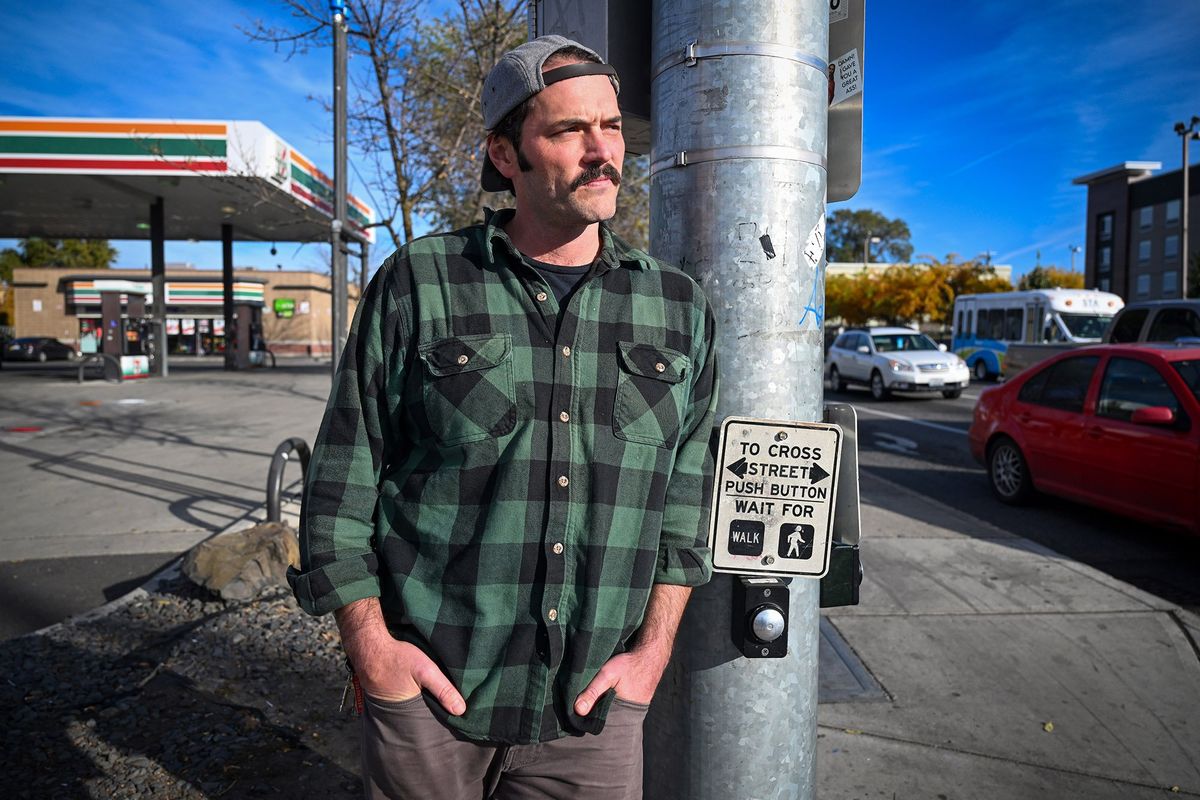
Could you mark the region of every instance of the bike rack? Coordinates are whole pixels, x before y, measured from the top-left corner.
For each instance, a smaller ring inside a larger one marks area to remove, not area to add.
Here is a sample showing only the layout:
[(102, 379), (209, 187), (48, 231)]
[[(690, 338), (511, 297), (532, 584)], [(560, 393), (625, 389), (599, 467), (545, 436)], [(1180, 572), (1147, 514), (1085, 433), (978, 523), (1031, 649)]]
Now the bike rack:
[[(106, 382), (115, 383), (123, 382), (124, 378), (120, 361), (114, 356), (103, 353), (91, 353), (78, 362), (78, 375), (77, 382), (81, 384), (84, 382), (84, 371), (87, 366), (94, 364), (100, 364), (103, 369), (103, 377)], [(111, 379), (106, 364), (111, 364), (114, 368), (113, 373), (116, 377)]]
[(267, 482), (267, 516), (269, 522), (281, 522), (281, 500), (284, 470), (291, 457), (291, 453), (295, 452), (300, 459), (302, 481), (306, 474), (310, 457), (310, 449), (303, 438), (293, 437), (282, 442), (274, 451), (271, 460)]

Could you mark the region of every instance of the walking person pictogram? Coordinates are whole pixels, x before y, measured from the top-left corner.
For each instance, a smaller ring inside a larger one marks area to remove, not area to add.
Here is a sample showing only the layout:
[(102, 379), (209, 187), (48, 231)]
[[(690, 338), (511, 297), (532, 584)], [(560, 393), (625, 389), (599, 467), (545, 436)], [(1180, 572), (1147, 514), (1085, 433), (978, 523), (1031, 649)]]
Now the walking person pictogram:
[(815, 535), (815, 527), (811, 525), (798, 523), (790, 523), (781, 525), (779, 539), (778, 550), (780, 558), (803, 559), (808, 559), (812, 558)]

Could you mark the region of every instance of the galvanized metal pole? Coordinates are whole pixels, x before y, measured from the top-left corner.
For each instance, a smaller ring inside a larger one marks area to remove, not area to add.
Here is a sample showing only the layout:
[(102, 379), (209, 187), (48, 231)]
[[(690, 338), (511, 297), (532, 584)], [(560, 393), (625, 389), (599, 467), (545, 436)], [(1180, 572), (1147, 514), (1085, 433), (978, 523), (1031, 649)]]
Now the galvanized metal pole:
[(338, 361), (345, 344), (347, 329), (347, 261), (344, 242), (344, 231), (347, 212), (347, 110), (346, 89), (347, 67), (345, 5), (341, 0), (335, 0), (330, 4), (333, 12), (334, 50), (334, 216), (331, 225), (331, 242), (332, 370), (336, 375)]
[[(653, 137), (651, 197), (651, 252), (693, 274), (706, 290), (718, 319), (718, 351), (722, 371), (719, 413), (801, 421), (821, 420), (824, 295), (824, 222), (826, 193), (828, 0), (655, 0), (653, 39)], [(719, 575), (693, 595), (680, 630), (675, 657), (659, 689), (647, 723), (645, 796), (681, 800), (811, 798), (815, 792), (819, 582), (800, 578), (791, 583), (789, 655), (781, 659), (744, 659), (731, 641), (733, 576)]]

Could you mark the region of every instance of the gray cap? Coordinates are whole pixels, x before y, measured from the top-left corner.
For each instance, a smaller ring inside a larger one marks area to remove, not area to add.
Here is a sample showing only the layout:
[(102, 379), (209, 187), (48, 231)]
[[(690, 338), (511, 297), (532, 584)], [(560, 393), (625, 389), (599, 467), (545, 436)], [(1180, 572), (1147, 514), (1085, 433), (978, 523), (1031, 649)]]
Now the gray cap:
[[(575, 41), (559, 35), (548, 35), (529, 41), (506, 53), (492, 69), (485, 80), (481, 101), (485, 129), (492, 132), (511, 111), (552, 83), (575, 77), (600, 74), (608, 76), (615, 90), (619, 94), (619, 80), (614, 69), (605, 63), (595, 51)], [(566, 47), (577, 47), (599, 59), (601, 63), (584, 63), (561, 66), (543, 74), (543, 65), (550, 56)], [(512, 183), (497, 170), (485, 151), (481, 182), (486, 191), (504, 191), (512, 189)]]

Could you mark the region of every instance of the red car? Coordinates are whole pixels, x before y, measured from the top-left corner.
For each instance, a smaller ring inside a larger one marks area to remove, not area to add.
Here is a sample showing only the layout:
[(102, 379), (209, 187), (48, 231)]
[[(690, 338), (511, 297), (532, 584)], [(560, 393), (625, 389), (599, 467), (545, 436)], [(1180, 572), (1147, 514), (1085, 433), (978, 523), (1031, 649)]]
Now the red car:
[(978, 401), (968, 436), (973, 457), (986, 466), (993, 492), (1003, 502), (1015, 504), (1028, 500), (1036, 489), (1160, 525), (1180, 527), (1200, 535), (1200, 347), (1167, 345), (1098, 345), (1071, 350), (1026, 369), (999, 386), (985, 390)]

